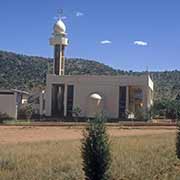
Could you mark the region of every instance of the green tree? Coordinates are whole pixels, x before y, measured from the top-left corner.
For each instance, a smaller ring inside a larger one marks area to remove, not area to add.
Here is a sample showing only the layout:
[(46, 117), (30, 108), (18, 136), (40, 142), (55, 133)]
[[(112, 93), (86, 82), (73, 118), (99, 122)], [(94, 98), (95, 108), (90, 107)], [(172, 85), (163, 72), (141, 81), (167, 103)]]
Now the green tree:
[(180, 101), (178, 100), (162, 100), (160, 101), (155, 101), (153, 107), (151, 108), (151, 112), (153, 115), (154, 116), (164, 116), (166, 118), (170, 119), (174, 119), (174, 120), (178, 118), (178, 111), (180, 114)]
[(177, 126), (176, 141), (176, 154), (178, 159), (180, 159), (180, 102), (178, 99), (177, 101), (176, 107), (177, 121)]
[(180, 159), (180, 123), (178, 119), (177, 123), (177, 127), (176, 140), (176, 154), (178, 159)]
[(106, 119), (102, 116), (97, 116), (95, 119), (91, 120), (84, 132), (84, 137), (82, 141), (82, 147), (81, 151), (83, 160), (83, 169), (85, 176), (85, 180), (108, 180), (110, 177), (110, 173), (109, 168), (111, 163), (110, 146), (109, 138), (106, 132), (106, 128), (104, 123)]

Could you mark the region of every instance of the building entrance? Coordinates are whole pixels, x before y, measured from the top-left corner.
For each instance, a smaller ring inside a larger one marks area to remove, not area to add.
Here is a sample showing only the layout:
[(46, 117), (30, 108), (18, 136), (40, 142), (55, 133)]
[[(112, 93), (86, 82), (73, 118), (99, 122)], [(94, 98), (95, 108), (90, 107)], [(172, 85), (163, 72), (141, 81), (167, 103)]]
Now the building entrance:
[(64, 84), (59, 84), (61, 85), (54, 84), (52, 87), (52, 116), (57, 117), (63, 117), (64, 115)]
[(128, 87), (124, 86), (120, 86), (119, 89), (119, 118), (126, 118), (126, 88)]

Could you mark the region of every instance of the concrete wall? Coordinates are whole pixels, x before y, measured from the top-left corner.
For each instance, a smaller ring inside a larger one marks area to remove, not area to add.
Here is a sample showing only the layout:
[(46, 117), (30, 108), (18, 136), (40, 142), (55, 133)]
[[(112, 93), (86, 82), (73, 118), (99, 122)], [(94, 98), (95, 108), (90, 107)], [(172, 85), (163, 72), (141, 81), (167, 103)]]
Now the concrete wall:
[(6, 113), (11, 117), (16, 119), (17, 117), (17, 113), (16, 98), (16, 93), (12, 94), (0, 94), (0, 112), (2, 113)]

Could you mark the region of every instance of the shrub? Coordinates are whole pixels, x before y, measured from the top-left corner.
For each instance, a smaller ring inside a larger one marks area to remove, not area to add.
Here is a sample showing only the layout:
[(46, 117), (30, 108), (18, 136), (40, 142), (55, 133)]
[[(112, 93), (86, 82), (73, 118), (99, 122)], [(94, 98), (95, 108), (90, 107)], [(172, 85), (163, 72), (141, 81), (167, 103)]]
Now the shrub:
[(75, 117), (75, 121), (78, 121), (78, 117), (80, 116), (81, 112), (80, 106), (79, 108), (78, 106), (74, 108), (72, 112), (73, 116)]
[(85, 129), (84, 134), (83, 132), (84, 137), (82, 141), (82, 147), (81, 151), (83, 160), (83, 169), (85, 176), (85, 180), (108, 180), (110, 176), (109, 168), (111, 163), (109, 140), (104, 123), (104, 117), (100, 116), (99, 116), (92, 120), (91, 119), (89, 126)]
[(135, 115), (136, 120), (145, 121), (149, 120), (148, 119), (148, 115), (149, 117), (148, 113), (150, 112), (144, 112), (143, 108), (136, 110)]
[(8, 120), (12, 120), (14, 118), (12, 118), (6, 113), (4, 113), (0, 112), (0, 123), (3, 123), (3, 121)]
[(79, 117), (81, 113), (81, 111), (80, 106), (79, 108), (78, 106), (73, 109), (73, 114), (75, 117)]
[(33, 112), (32, 106), (28, 104), (28, 105), (23, 106), (18, 109), (18, 118), (20, 118), (30, 120), (32, 116)]

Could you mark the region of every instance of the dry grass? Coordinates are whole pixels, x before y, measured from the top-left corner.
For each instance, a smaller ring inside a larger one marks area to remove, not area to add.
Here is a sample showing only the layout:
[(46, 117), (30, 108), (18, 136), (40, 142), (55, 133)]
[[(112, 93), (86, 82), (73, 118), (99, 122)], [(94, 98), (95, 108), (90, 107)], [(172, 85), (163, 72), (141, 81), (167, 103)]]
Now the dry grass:
[(113, 163), (111, 171), (113, 172), (112, 175), (114, 180), (123, 179), (130, 179), (143, 180), (148, 179), (153, 180), (151, 179), (171, 180), (180, 179), (180, 161), (176, 160), (175, 149), (175, 135), (170, 134), (162, 135), (151, 135), (139, 137), (129, 137), (119, 138), (113, 141)]
[(81, 179), (82, 175), (80, 159), (79, 147), (80, 143), (76, 141), (63, 141), (59, 142), (48, 142), (28, 144), (8, 145), (2, 145), (0, 152), (0, 179), (6, 180), (6, 179), (10, 180), (12, 179), (19, 180), (23, 179), (24, 180), (51, 180), (58, 179), (62, 180), (67, 179)]
[[(61, 140), (59, 141), (53, 141), (12, 144), (1, 144), (0, 153), (0, 179), (3, 180), (72, 180), (79, 180), (83, 179), (83, 174), (81, 165), (80, 148), (80, 140)], [(175, 137), (174, 133), (168, 133), (164, 134), (151, 135), (137, 136), (132, 136), (116, 137), (112, 138), (112, 150), (113, 160), (111, 170), (113, 180), (124, 180), (128, 179), (133, 180), (142, 180), (151, 179), (171, 180), (180, 179), (180, 161), (177, 160), (175, 154)]]

